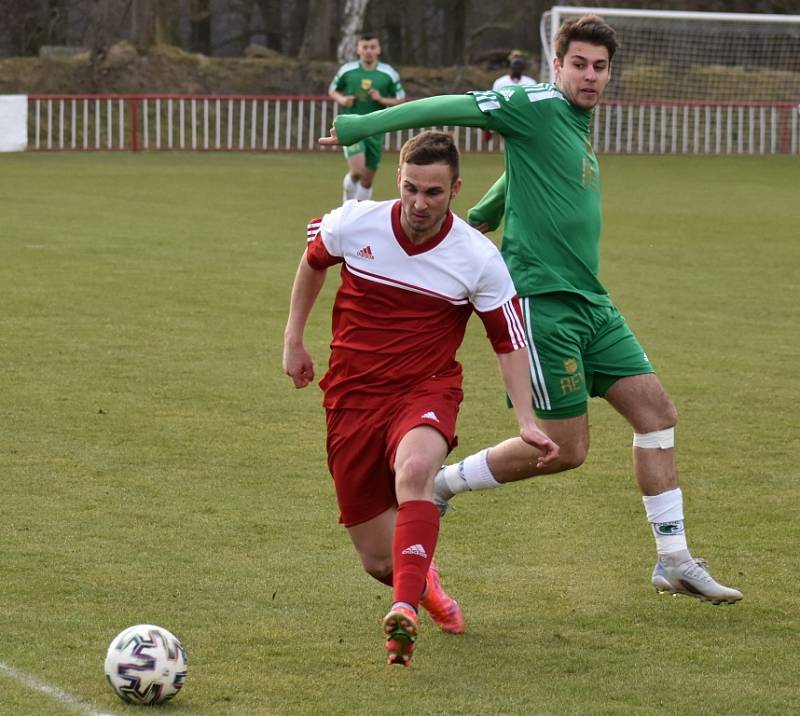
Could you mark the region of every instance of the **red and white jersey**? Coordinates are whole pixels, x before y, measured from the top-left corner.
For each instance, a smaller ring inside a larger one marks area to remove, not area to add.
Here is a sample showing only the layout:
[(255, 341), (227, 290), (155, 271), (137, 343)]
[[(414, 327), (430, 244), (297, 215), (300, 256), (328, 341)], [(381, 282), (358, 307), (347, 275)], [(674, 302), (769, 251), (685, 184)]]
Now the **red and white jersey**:
[(325, 407), (368, 407), (432, 378), (443, 380), (443, 389), (461, 387), (461, 367), (454, 357), (464, 338), (467, 322), (473, 310), (479, 314), (496, 353), (508, 353), (527, 345), (519, 305), (511, 277), (498, 250), (486, 237), (450, 212), (438, 234), (420, 246), (411, 243), (400, 225), (400, 201), (351, 201), (309, 224), (307, 258), (310, 267), (320, 270), (342, 262), (341, 283), (333, 306), (330, 368), (319, 385), (325, 390)]

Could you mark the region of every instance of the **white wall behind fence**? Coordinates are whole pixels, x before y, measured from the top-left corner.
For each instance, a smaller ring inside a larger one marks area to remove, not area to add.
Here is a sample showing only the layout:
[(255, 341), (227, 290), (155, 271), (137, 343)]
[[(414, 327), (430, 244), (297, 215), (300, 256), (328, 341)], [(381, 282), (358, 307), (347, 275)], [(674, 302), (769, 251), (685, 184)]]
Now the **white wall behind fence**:
[(26, 95), (0, 95), (0, 151), (4, 152), (19, 151), (25, 150), (27, 146), (27, 114), (28, 104)]

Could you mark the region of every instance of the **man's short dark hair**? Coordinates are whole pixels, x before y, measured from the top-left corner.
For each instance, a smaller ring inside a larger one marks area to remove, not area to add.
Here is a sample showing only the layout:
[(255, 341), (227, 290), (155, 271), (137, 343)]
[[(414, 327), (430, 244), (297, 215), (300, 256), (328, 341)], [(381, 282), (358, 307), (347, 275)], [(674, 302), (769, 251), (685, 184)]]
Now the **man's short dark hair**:
[(610, 62), (619, 46), (615, 30), (598, 15), (586, 15), (579, 18), (565, 21), (559, 29), (555, 39), (555, 52), (556, 56), (562, 64), (567, 53), (571, 42), (584, 42), (594, 45), (607, 47)]
[(377, 33), (370, 31), (362, 31), (358, 36), (358, 41), (364, 41), (379, 40)]
[(460, 161), (459, 152), (455, 144), (452, 134), (445, 132), (433, 130), (427, 130), (416, 135), (403, 145), (400, 152), (400, 164), (406, 163), (418, 165), (428, 165), (438, 163), (444, 163), (450, 167), (452, 183), (456, 181), (460, 174)]

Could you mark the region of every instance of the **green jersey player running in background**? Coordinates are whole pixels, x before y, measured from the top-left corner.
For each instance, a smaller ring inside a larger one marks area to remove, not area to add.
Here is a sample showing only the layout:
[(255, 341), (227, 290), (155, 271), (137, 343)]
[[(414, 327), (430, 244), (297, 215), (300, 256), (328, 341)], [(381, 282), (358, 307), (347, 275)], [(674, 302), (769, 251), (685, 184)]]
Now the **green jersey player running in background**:
[[(402, 102), (406, 96), (398, 73), (389, 64), (378, 62), (381, 51), (379, 40), (373, 33), (362, 33), (359, 38), (356, 52), (359, 60), (346, 63), (339, 68), (329, 87), (329, 96), (339, 104), (343, 114), (364, 115)], [(383, 135), (373, 135), (344, 147), (344, 153), (348, 163), (348, 170), (343, 181), (343, 202), (352, 199), (362, 200), (372, 198), (372, 185), (383, 153)]]
[(651, 579), (657, 590), (693, 596), (716, 604), (737, 602), (743, 594), (716, 582), (708, 573), (705, 561), (691, 557), (684, 530), (683, 498), (678, 483), (674, 446), (676, 409), (655, 374), (650, 361), (598, 278), (601, 223), (600, 174), (589, 136), (592, 113), (610, 79), (613, 56), (618, 46), (614, 30), (597, 15), (564, 22), (556, 38), (555, 83), (424, 99), (362, 117), (338, 117), (330, 137), (319, 140), (324, 144), (349, 144), (371, 134), (407, 128), (448, 125), (477, 127), (497, 132), (504, 136), (506, 173), (470, 213), (471, 222), (484, 228), (497, 225), (505, 209), (502, 251), (522, 301), (531, 357), (530, 368), (536, 414), (544, 431), (562, 448), (558, 460), (543, 468), (536, 465), (539, 451), (515, 437), (442, 469), (435, 479), (435, 495), (444, 509), (455, 493), (498, 487), (506, 483), (579, 467), (585, 460), (589, 446), (588, 397), (603, 397), (633, 426), (633, 468), (655, 539), (658, 557)]

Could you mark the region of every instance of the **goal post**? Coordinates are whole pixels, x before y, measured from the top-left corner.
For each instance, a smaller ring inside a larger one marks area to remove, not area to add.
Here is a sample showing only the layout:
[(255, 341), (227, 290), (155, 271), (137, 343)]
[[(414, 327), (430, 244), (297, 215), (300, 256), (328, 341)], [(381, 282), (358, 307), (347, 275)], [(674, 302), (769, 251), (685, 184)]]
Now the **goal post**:
[(621, 47), (614, 61), (614, 78), (605, 95), (608, 100), (689, 100), (705, 102), (800, 102), (800, 15), (701, 12), (556, 6), (543, 14), (540, 27), (542, 43), (542, 77), (553, 79), (554, 39), (563, 20), (587, 14), (599, 15), (608, 21), (617, 31)]
[(553, 59), (555, 38), (562, 21), (588, 14), (600, 15), (615, 28), (621, 45), (613, 61), (613, 78), (595, 111), (590, 135), (596, 151), (612, 153), (710, 154), (800, 154), (800, 15), (698, 12), (592, 7), (555, 6), (542, 15), (540, 29), (542, 44), (541, 78), (554, 81)]

